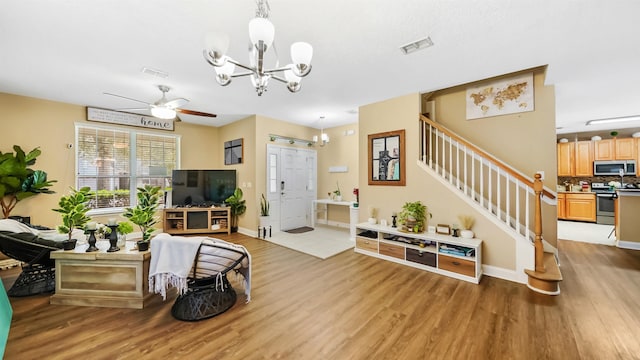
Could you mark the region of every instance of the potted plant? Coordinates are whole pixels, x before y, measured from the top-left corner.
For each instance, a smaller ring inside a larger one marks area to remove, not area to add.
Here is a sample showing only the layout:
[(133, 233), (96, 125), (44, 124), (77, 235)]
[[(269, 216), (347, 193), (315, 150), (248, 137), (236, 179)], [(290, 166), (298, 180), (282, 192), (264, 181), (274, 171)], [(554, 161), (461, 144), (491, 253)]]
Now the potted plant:
[(120, 247), (124, 246), (126, 241), (126, 235), (132, 232), (133, 232), (133, 224), (127, 221), (122, 221), (124, 222), (119, 222), (117, 226), (118, 240), (118, 244), (116, 244)]
[(427, 210), (426, 206), (419, 201), (414, 202), (408, 202), (404, 204), (401, 211), (398, 215), (398, 222), (403, 225), (403, 230), (411, 232), (423, 232), (425, 227), (426, 220)]
[(337, 189), (333, 191), (333, 193), (335, 196), (334, 200), (337, 201), (342, 201), (341, 191), (340, 190), (338, 181), (337, 183), (336, 181)]
[(468, 215), (459, 215), (458, 217), (462, 229), (459, 235), (463, 238), (473, 238), (475, 234), (471, 230), (471, 229), (475, 222), (474, 218)]
[(62, 225), (56, 226), (59, 233), (68, 234), (67, 244), (65, 245), (65, 249), (74, 249), (77, 239), (72, 239), (72, 233), (74, 229), (84, 229), (85, 225), (92, 219), (86, 215), (89, 210), (88, 203), (90, 199), (90, 187), (83, 187), (78, 190), (71, 188), (70, 194), (61, 197), (58, 204), (59, 208), (54, 209), (52, 210), (62, 214)]
[(260, 207), (260, 228), (264, 229), (265, 228), (270, 225), (269, 224), (269, 213), (270, 207), (269, 203), (264, 195), (265, 194), (261, 194)]
[(132, 208), (125, 208), (123, 215), (126, 218), (134, 224), (139, 226), (142, 232), (142, 240), (138, 242), (138, 248), (140, 251), (144, 251), (148, 249), (149, 241), (153, 232), (155, 231), (154, 225), (158, 223), (158, 218), (156, 215), (157, 207), (158, 209), (161, 193), (161, 189), (159, 186), (145, 185), (142, 187), (137, 188), (137, 205)]
[(30, 166), (34, 165), (37, 157), (42, 153), (38, 147), (25, 154), (19, 145), (13, 145), (14, 152), (0, 153), (0, 204), (2, 208), (4, 218), (8, 218), (11, 212), (19, 201), (40, 193), (51, 194), (55, 192), (48, 189), (57, 180), (47, 180), (47, 175), (45, 171), (31, 169)]
[(231, 222), (231, 232), (237, 232), (238, 228), (238, 217), (245, 213), (246, 209), (245, 200), (242, 199), (243, 193), (240, 188), (236, 188), (233, 194), (226, 199), (225, 202), (230, 208)]

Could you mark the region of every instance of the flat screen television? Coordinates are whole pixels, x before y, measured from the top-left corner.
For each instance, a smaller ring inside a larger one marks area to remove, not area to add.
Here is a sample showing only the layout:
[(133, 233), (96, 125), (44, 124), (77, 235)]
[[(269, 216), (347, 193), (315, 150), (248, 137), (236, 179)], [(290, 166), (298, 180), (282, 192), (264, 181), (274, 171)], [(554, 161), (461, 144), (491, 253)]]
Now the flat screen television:
[(236, 170), (173, 170), (172, 175), (172, 197), (171, 202), (173, 207), (209, 207), (214, 205), (218, 206), (223, 204), (226, 199), (234, 193), (236, 186)]

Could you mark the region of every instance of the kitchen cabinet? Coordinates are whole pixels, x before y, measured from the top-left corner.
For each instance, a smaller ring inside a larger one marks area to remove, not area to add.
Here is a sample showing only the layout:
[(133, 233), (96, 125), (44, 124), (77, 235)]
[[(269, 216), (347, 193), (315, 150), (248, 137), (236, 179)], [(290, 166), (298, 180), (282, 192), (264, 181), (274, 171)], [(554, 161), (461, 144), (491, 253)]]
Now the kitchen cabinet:
[(615, 138), (613, 139), (609, 139), (594, 141), (594, 160), (635, 160), (637, 157), (637, 141), (633, 138)]
[(589, 177), (593, 176), (593, 146), (592, 141), (576, 141), (578, 142), (557, 143), (557, 150), (558, 176), (576, 176)]
[(574, 176), (575, 170), (574, 168), (575, 146), (573, 142), (569, 142), (565, 143), (557, 143), (557, 154), (558, 172), (558, 176)]
[(566, 213), (565, 200), (566, 198), (565, 193), (558, 193), (557, 196), (557, 207), (558, 219), (566, 219)]
[(593, 141), (577, 141), (575, 144), (575, 163), (574, 167), (575, 175), (573, 176), (582, 177), (593, 177)]
[(636, 160), (636, 140), (633, 138), (622, 138), (620, 139), (615, 139), (615, 154), (616, 160)]
[(565, 218), (567, 220), (572, 220), (592, 222), (596, 222), (596, 195), (593, 193), (565, 193), (565, 202), (564, 206)]

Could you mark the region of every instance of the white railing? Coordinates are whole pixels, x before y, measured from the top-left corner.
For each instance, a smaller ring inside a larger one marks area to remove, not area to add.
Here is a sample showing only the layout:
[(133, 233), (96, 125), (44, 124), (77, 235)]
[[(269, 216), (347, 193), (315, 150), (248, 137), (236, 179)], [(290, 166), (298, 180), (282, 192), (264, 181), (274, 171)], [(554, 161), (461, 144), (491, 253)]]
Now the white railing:
[[(531, 241), (533, 237), (532, 224), (534, 224), (536, 194), (533, 187), (534, 180), (500, 161), (494, 157), (440, 125), (421, 115), (420, 120), (420, 160), (424, 166), (430, 169), (443, 180), (470, 199), (478, 206), (484, 209), (499, 222)], [(548, 190), (544, 190), (542, 195), (543, 201), (555, 203), (555, 195)]]

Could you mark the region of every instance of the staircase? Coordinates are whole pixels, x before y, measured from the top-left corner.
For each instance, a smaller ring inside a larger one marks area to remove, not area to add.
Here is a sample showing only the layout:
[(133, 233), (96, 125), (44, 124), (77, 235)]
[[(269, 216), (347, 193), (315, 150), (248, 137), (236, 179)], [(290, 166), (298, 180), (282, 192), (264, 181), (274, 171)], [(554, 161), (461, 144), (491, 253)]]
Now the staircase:
[(439, 124), (422, 115), (420, 115), (420, 154), (418, 165), (450, 189), (467, 203), (483, 214), (513, 238), (516, 244), (516, 280), (527, 284), (532, 290), (549, 295), (559, 294), (559, 283), (562, 279), (557, 262), (557, 250), (544, 241), (542, 236), (541, 215), (541, 201), (555, 205), (556, 198), (553, 192), (544, 188), (539, 173), (533, 179), (521, 173)]

